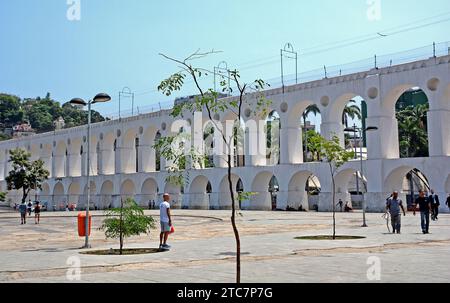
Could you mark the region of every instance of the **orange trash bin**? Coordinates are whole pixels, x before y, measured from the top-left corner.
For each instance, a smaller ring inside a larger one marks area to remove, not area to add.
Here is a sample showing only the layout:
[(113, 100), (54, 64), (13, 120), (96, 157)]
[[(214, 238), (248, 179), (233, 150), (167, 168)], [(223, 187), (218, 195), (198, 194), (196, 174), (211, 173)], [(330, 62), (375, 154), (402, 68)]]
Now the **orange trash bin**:
[[(86, 214), (84, 213), (79, 213), (78, 216), (78, 233), (80, 237), (85, 237), (86, 235), (85, 224), (86, 226)], [(88, 235), (90, 236), (91, 232), (91, 227), (92, 217), (89, 213)]]

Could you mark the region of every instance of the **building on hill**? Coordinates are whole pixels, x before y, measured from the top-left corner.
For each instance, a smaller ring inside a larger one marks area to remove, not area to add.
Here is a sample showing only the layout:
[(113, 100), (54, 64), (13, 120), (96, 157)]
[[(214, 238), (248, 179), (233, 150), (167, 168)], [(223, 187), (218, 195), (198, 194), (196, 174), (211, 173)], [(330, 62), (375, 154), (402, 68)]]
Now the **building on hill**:
[(65, 120), (60, 116), (58, 119), (53, 122), (55, 129), (55, 130), (59, 130), (64, 129), (65, 125)]
[(18, 124), (13, 127), (12, 132), (12, 137), (15, 138), (19, 138), (31, 136), (36, 134), (36, 132), (31, 126), (29, 122), (23, 122), (25, 123)]

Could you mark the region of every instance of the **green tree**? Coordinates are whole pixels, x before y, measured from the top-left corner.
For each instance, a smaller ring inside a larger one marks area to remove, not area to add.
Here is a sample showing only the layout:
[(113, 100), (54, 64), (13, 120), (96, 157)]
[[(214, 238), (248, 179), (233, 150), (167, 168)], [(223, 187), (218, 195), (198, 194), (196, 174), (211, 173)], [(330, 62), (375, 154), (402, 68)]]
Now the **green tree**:
[[(65, 127), (70, 128), (87, 124), (88, 116), (88, 112), (78, 108), (68, 103), (62, 105), (58, 102), (52, 99), (50, 93), (47, 93), (45, 98), (35, 97), (37, 98), (27, 98), (22, 101), (19, 97), (6, 94), (0, 94), (0, 127), (11, 127), (21, 122), (29, 121), (33, 129), (40, 133), (54, 131), (54, 122), (61, 116), (65, 121)], [(105, 121), (105, 118), (99, 113), (95, 111), (91, 111), (92, 116), (91, 119), (93, 123)], [(0, 140), (9, 139), (1, 135)]]
[[(235, 117), (235, 121), (239, 121), (243, 120), (243, 107), (254, 108), (253, 115), (261, 117), (267, 116), (268, 112), (268, 106), (270, 103), (261, 92), (267, 85), (263, 80), (259, 79), (249, 83), (245, 83), (241, 81), (240, 75), (237, 70), (230, 71), (229, 78), (221, 74), (217, 75), (220, 80), (220, 87), (223, 93), (231, 94), (233, 91), (228, 85), (229, 80), (236, 88), (238, 96), (232, 99), (219, 99), (220, 93), (212, 89), (206, 89), (200, 85), (200, 78), (213, 73), (206, 69), (193, 66), (192, 61), (200, 59), (217, 52), (213, 52), (202, 53), (198, 51), (186, 58), (181, 60), (175, 59), (165, 55), (162, 56), (180, 67), (180, 71), (175, 73), (168, 78), (162, 81), (158, 88), (164, 95), (169, 96), (176, 91), (180, 91), (185, 83), (185, 79), (188, 77), (192, 80), (198, 93), (193, 102), (188, 102), (177, 104), (173, 109), (171, 115), (174, 117), (182, 117), (184, 113), (198, 111), (206, 111), (208, 115), (210, 122), (214, 125), (215, 131), (220, 132), (220, 136), (227, 151), (224, 157), (227, 165), (227, 178), (232, 207), (231, 222), (236, 243), (236, 282), (240, 283), (241, 264), (240, 260), (241, 256), (241, 245), (239, 231), (236, 224), (236, 200), (244, 199), (248, 199), (251, 193), (235, 195), (233, 188), (232, 177), (233, 164), (234, 160), (232, 156), (232, 143), (236, 142), (239, 132), (234, 130), (230, 137), (223, 132), (222, 128), (218, 126), (213, 116), (217, 114), (228, 112), (232, 112)], [(161, 143), (154, 145), (158, 148), (160, 148), (162, 156), (173, 161), (173, 166), (176, 172), (179, 165), (175, 160), (180, 159), (184, 159), (176, 154), (177, 145), (173, 146), (173, 137), (160, 138)], [(201, 157), (195, 158), (200, 153), (193, 148), (189, 149), (190, 157), (195, 157), (191, 160), (194, 164)], [(251, 97), (247, 97), (250, 93), (254, 93)], [(181, 178), (177, 178), (182, 182)]]
[(322, 142), (322, 138), (320, 134), (319, 134), (314, 130), (310, 130), (307, 132), (308, 140), (308, 149), (312, 154), (312, 161), (317, 161), (317, 162), (321, 161), (321, 156), (320, 151)]
[(321, 113), (319, 107), (315, 104), (311, 104), (313, 105), (309, 105), (303, 113), (302, 116), (305, 134), (303, 143), (304, 155), (305, 162), (308, 162), (308, 151), (309, 147), (308, 142), (310, 131), (307, 130), (307, 119), (310, 114), (312, 114), (316, 116)]
[(6, 178), (7, 186), (8, 190), (18, 190), (22, 189), (23, 194), (22, 199), (22, 203), (25, 202), (28, 195), (31, 190), (41, 189), (42, 183), (44, 180), (48, 179), (49, 173), (44, 167), (44, 163), (42, 160), (30, 161), (31, 154), (23, 149), (10, 150), (10, 162), (12, 162), (12, 169)]
[(361, 109), (356, 105), (356, 101), (354, 100), (350, 100), (350, 101), (346, 106), (344, 109), (342, 117), (342, 124), (345, 125), (346, 128), (348, 128), (348, 123), (349, 119), (354, 119), (356, 118), (360, 120), (362, 119)]
[(27, 111), (27, 116), (32, 127), (34, 129), (38, 132), (46, 132), (51, 131), (55, 128), (53, 124), (54, 120), (49, 106), (44, 104), (39, 103), (35, 103), (30, 106), (28, 113)]
[(21, 101), (19, 97), (11, 95), (5, 94), (0, 94), (0, 127), (11, 127), (18, 123), (23, 121), (25, 114), (22, 108)]
[(415, 157), (426, 157), (429, 153), (428, 149), (427, 120), (427, 113), (429, 108), (429, 104), (421, 104), (416, 106), (409, 106), (397, 113), (397, 117), (399, 128), (400, 154), (402, 158)]
[(327, 140), (321, 136), (317, 136), (316, 146), (318, 153), (323, 160), (328, 164), (332, 181), (332, 192), (333, 226), (333, 239), (337, 238), (336, 237), (336, 190), (335, 177), (337, 172), (339, 168), (347, 162), (354, 158), (354, 152), (349, 152), (341, 147), (339, 138), (335, 135), (331, 140)]
[(149, 234), (151, 230), (155, 228), (154, 219), (150, 216), (146, 216), (142, 208), (132, 199), (128, 199), (125, 201), (121, 200), (121, 207), (107, 210), (105, 213), (107, 218), (103, 222), (99, 230), (104, 230), (106, 238), (115, 239), (119, 239), (120, 247), (120, 256), (123, 253), (124, 239), (133, 236), (138, 236), (142, 234)]

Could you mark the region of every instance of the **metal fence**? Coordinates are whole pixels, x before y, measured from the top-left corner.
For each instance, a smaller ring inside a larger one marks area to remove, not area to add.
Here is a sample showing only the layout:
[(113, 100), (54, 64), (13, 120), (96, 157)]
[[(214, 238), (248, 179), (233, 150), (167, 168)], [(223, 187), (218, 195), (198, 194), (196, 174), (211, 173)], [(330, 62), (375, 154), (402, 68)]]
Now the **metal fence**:
[[(295, 74), (284, 75), (284, 85), (286, 86), (329, 78), (348, 75), (355, 73), (362, 72), (377, 68), (383, 68), (436, 57), (450, 55), (450, 42), (444, 42), (440, 43), (435, 43), (425, 46), (400, 52), (383, 55), (374, 55), (373, 57), (348, 63), (330, 66), (323, 65), (319, 68)], [(131, 109), (119, 112), (111, 113), (105, 115), (108, 119), (115, 120), (143, 114), (156, 113), (162, 110), (169, 110), (173, 108), (174, 101), (164, 101), (145, 106), (138, 107), (135, 109)], [(281, 75), (278, 77), (264, 80), (270, 84), (272, 88), (282, 87)], [(239, 93), (236, 87), (232, 87), (234, 97)], [(299, 59), (301, 63), (302, 57), (300, 52)]]

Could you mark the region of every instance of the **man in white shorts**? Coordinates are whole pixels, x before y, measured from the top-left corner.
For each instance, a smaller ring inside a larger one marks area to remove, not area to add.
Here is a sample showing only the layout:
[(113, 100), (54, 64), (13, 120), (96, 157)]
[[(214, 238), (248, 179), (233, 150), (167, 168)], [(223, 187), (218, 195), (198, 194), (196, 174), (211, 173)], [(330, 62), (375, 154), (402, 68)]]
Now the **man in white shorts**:
[(170, 199), (170, 195), (166, 193), (162, 196), (164, 201), (160, 204), (160, 221), (161, 225), (160, 242), (160, 247), (158, 247), (162, 250), (169, 250), (171, 246), (167, 244), (167, 240), (170, 233), (172, 224), (170, 210), (170, 205), (169, 203)]

